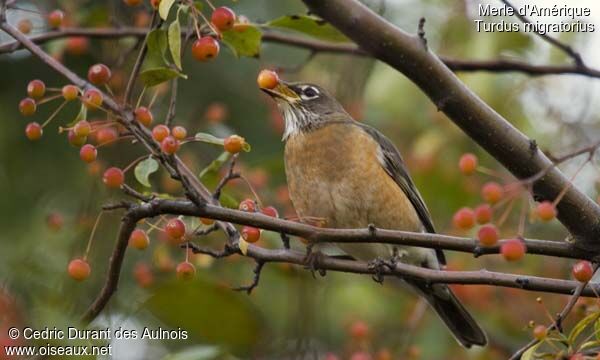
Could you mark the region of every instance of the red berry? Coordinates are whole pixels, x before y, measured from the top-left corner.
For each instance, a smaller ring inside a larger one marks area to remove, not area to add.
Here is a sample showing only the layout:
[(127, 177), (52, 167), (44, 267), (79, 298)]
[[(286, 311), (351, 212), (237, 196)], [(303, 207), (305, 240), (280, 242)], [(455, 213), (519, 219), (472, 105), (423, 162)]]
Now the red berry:
[(237, 135), (232, 135), (230, 136), (224, 140), (224, 147), (225, 151), (226, 151), (233, 154), (239, 153), (243, 148), (245, 143), (245, 139), (244, 138)]
[(41, 126), (37, 123), (36, 122), (32, 122), (27, 125), (25, 131), (26, 136), (29, 140), (34, 141), (39, 140), (43, 134), (43, 130)]
[(161, 142), (168, 136), (170, 135), (170, 131), (168, 127), (164, 125), (160, 124), (162, 125), (158, 125), (153, 128), (152, 133), (153, 137), (156, 141)]
[(80, 36), (82, 37), (71, 37), (67, 39), (66, 46), (66, 50), (69, 54), (74, 55), (81, 55), (85, 54), (88, 50), (89, 46), (89, 41), (86, 37)]
[(453, 217), (453, 222), (454, 226), (460, 229), (467, 230), (471, 228), (475, 225), (475, 215), (472, 209), (467, 207), (463, 207), (456, 212)]
[(26, 98), (22, 100), (21, 100), (19, 104), (19, 110), (23, 116), (29, 116), (33, 115), (36, 111), (37, 106), (36, 105), (35, 100), (31, 98)]
[(148, 128), (150, 125), (153, 121), (153, 115), (151, 111), (147, 108), (142, 106), (138, 107), (135, 111), (135, 116), (136, 120)]
[(249, 226), (244, 226), (241, 231), (241, 235), (244, 240), (249, 243), (253, 243), (257, 242), (260, 238), (261, 232), (261, 230), (257, 228)]
[(593, 275), (593, 268), (592, 264), (588, 261), (579, 261), (574, 264), (572, 269), (572, 273), (575, 279), (580, 282), (586, 282), (590, 281)]
[(91, 272), (90, 265), (85, 260), (81, 259), (73, 259), (68, 265), (68, 273), (71, 278), (78, 281), (82, 281), (88, 278)]
[(536, 213), (540, 220), (547, 222), (552, 220), (556, 217), (557, 213), (556, 209), (553, 203), (549, 201), (543, 201), (537, 205), (536, 212)]
[(108, 143), (113, 142), (119, 137), (118, 133), (116, 129), (112, 127), (104, 127), (106, 128), (101, 128), (96, 131), (95, 136), (96, 143), (99, 145)]
[(496, 244), (498, 240), (499, 236), (498, 230), (495, 225), (490, 224), (486, 224), (481, 227), (478, 231), (478, 239), (480, 244), (484, 246), (492, 246)]
[(17, 24), (17, 26), (18, 30), (24, 34), (29, 34), (31, 31), (33, 27), (33, 25), (30, 19), (21, 19)]
[(186, 233), (186, 225), (182, 220), (177, 218), (173, 218), (167, 222), (164, 229), (166, 234), (170, 239), (175, 240), (182, 241)]
[(49, 26), (53, 28), (57, 28), (61, 26), (63, 22), (64, 18), (64, 13), (60, 10), (54, 10), (48, 14), (48, 22)]
[(269, 70), (262, 70), (259, 74), (257, 78), (257, 83), (260, 88), (271, 89), (275, 88), (279, 83), (280, 81), (277, 73), (273, 71)]
[(86, 137), (90, 134), (91, 130), (91, 126), (89, 122), (85, 120), (80, 120), (82, 121), (77, 122), (74, 127), (73, 130), (76, 136), (85, 137)]
[(84, 92), (83, 98), (82, 96), (82, 101), (86, 107), (90, 109), (94, 109), (99, 107), (102, 105), (103, 101), (103, 96), (101, 92), (95, 89), (89, 89)]
[(183, 280), (188, 280), (193, 279), (196, 273), (196, 269), (195, 269), (194, 265), (186, 261), (179, 264), (177, 266), (176, 270), (177, 278)]
[(503, 257), (508, 261), (516, 261), (522, 258), (526, 252), (526, 248), (524, 243), (519, 239), (510, 239), (502, 242), (500, 248), (500, 252)]
[(180, 144), (178, 140), (173, 137), (173, 136), (170, 135), (168, 136), (162, 140), (161, 144), (161, 148), (164, 153), (168, 154), (172, 154), (176, 153), (180, 146)]
[(249, 212), (255, 212), (256, 210), (256, 204), (254, 200), (250, 199), (245, 199), (239, 203), (238, 209), (242, 211)]
[(459, 161), (459, 168), (461, 172), (465, 175), (469, 175), (473, 174), (476, 170), (478, 163), (478, 159), (474, 154), (470, 153), (466, 153), (461, 156), (461, 157)]
[(87, 137), (77, 136), (72, 128), (68, 133), (68, 140), (70, 144), (76, 147), (80, 147), (84, 145), (87, 141)]
[(494, 204), (496, 203), (503, 197), (504, 191), (501, 185), (495, 182), (487, 182), (482, 188), (481, 195), (484, 200), (489, 203)]
[(195, 41), (192, 47), (192, 54), (195, 59), (199, 61), (208, 61), (213, 59), (217, 57), (220, 49), (219, 44), (215, 39), (209, 36), (205, 36)]
[(535, 339), (540, 341), (546, 338), (548, 331), (547, 327), (543, 325), (537, 325), (533, 330), (533, 336)]
[(39, 80), (35, 79), (37, 80), (33, 80), (28, 84), (27, 88), (27, 92), (29, 97), (37, 99), (37, 98), (41, 98), (44, 96), (46, 89), (45, 83), (43, 81)]
[(181, 141), (185, 139), (187, 136), (187, 131), (184, 127), (180, 126), (176, 126), (172, 128), (171, 132), (174, 138)]
[(118, 188), (124, 183), (125, 177), (123, 171), (120, 169), (115, 167), (111, 167), (104, 172), (103, 177), (103, 181), (106, 186), (110, 188)]
[(263, 214), (271, 217), (278, 218), (279, 216), (277, 209), (272, 206), (268, 206), (263, 208), (262, 207), (261, 211)]
[(124, 3), (127, 5), (132, 7), (140, 5), (142, 2), (142, 0), (124, 0)]
[(483, 204), (475, 208), (475, 217), (478, 224), (484, 224), (490, 222), (492, 218), (493, 212), (493, 211), (490, 205), (486, 204)]
[(349, 332), (352, 337), (356, 339), (363, 339), (369, 336), (370, 330), (368, 324), (363, 321), (356, 321), (352, 323), (350, 327)]
[(218, 30), (223, 31), (229, 30), (229, 29), (233, 28), (235, 21), (236, 17), (234, 12), (228, 7), (222, 6), (223, 7), (216, 8), (213, 12), (211, 17), (211, 21), (215, 26)]
[(79, 88), (73, 85), (65, 85), (62, 89), (62, 94), (65, 100), (70, 101), (77, 99), (77, 98), (79, 94)]
[(152, 285), (154, 281), (154, 277), (151, 270), (150, 266), (145, 263), (137, 263), (134, 268), (134, 277), (140, 287), (146, 288)]
[(92, 84), (99, 85), (103, 85), (107, 83), (110, 79), (112, 74), (110, 69), (106, 65), (102, 64), (95, 64), (89, 68), (88, 73), (88, 79)]
[(145, 231), (144, 231), (140, 229), (135, 229), (131, 234), (129, 240), (129, 246), (130, 246), (136, 249), (141, 250), (146, 249), (149, 245), (149, 240), (148, 236)]
[(97, 148), (90, 144), (86, 144), (81, 147), (80, 152), (80, 159), (87, 163), (90, 163), (96, 160), (97, 156)]

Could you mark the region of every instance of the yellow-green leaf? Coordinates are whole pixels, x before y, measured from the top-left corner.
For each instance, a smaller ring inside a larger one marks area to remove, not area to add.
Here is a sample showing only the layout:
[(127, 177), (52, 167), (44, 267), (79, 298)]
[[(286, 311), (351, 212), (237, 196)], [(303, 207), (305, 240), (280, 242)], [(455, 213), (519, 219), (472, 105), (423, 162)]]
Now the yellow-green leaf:
[(222, 152), (224, 153), (220, 154), (218, 158), (214, 160), (206, 167), (199, 173), (198, 177), (201, 179), (206, 175), (210, 173), (217, 173), (226, 161), (230, 158), (231, 154), (227, 152)]
[(134, 170), (134, 174), (137, 181), (141, 184), (147, 187), (151, 187), (149, 180), (150, 175), (158, 170), (159, 166), (157, 161), (150, 157), (142, 161), (137, 164)]
[(229, 30), (222, 33), (222, 42), (226, 44), (231, 49), (235, 56), (240, 57), (244, 56), (247, 57), (259, 57), (260, 52), (262, 33), (256, 26), (249, 25), (242, 30), (237, 29)]
[(71, 127), (75, 125), (77, 122), (88, 119), (87, 118), (87, 108), (82, 102), (80, 110), (78, 114), (74, 120), (68, 124), (67, 123), (67, 127)]
[(178, 18), (172, 22), (168, 28), (168, 40), (170, 52), (174, 62), (178, 69), (182, 70), (181, 57), (181, 27), (179, 22), (179, 18)]
[(168, 81), (177, 77), (181, 77), (187, 80), (187, 76), (173, 69), (161, 67), (162, 68), (154, 68), (143, 71), (140, 75), (140, 77), (145, 85), (145, 86), (150, 87), (155, 86), (164, 82)]
[(159, 29), (155, 29), (148, 34), (147, 43), (147, 47), (148, 51), (147, 56), (150, 62), (154, 62), (159, 63), (161, 60), (163, 63), (167, 63), (165, 56), (165, 52), (168, 46), (167, 33), (165, 30)]
[(543, 342), (539, 342), (524, 352), (522, 356), (521, 355), (521, 360), (533, 360), (537, 359), (536, 354), (537, 349), (543, 344)]
[(247, 242), (242, 238), (240, 236), (239, 241), (239, 248), (242, 254), (245, 256), (247, 255), (248, 246), (248, 242)]
[(224, 139), (218, 138), (211, 134), (207, 133), (197, 133), (195, 136), (195, 140), (202, 142), (218, 145), (223, 146), (224, 144)]
[(175, 2), (175, 0), (161, 0), (159, 6), (159, 14), (162, 19), (165, 20), (168, 18), (169, 13), (172, 6)]
[(342, 33), (330, 24), (317, 17), (302, 15), (293, 15), (289, 16), (284, 16), (273, 20), (266, 24), (268, 27), (282, 28), (302, 33), (304, 34), (321, 40), (335, 42), (349, 42), (350, 40)]

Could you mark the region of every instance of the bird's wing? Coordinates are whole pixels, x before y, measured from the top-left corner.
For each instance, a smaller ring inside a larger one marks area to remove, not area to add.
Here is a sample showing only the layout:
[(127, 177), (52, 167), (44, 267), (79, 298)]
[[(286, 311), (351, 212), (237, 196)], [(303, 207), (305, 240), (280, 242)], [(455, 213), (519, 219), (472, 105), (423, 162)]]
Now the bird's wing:
[[(414, 184), (405, 166), (402, 158), (398, 150), (390, 140), (374, 128), (361, 123), (355, 122), (355, 124), (359, 126), (375, 140), (380, 146), (382, 157), (380, 160), (385, 170), (400, 187), (409, 199), (416, 211), (423, 225), (426, 232), (431, 233), (435, 233), (435, 229), (429, 212), (420, 194)], [(436, 254), (439, 262), (442, 264), (446, 263), (443, 251), (436, 249)]]

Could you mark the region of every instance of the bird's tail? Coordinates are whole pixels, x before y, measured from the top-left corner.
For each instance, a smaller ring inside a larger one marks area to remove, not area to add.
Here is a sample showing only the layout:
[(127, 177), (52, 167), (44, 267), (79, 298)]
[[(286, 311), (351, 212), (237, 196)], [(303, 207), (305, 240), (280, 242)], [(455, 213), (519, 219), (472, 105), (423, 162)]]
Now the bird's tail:
[(473, 345), (485, 346), (487, 343), (487, 338), (484, 332), (474, 319), (450, 289), (446, 285), (438, 284), (428, 287), (418, 284), (412, 283), (425, 298), (438, 315), (445, 323), (459, 343), (468, 349)]

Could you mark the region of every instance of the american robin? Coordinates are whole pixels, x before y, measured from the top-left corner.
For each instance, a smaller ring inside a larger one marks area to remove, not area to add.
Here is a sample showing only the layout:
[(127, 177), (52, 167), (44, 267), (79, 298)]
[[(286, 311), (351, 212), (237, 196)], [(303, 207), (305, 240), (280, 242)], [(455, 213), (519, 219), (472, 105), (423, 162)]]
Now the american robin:
[[(354, 120), (344, 109), (339, 102), (321, 87), (305, 83), (289, 83), (281, 81), (272, 89), (260, 88), (275, 100), (285, 120), (283, 139), (285, 143), (285, 167), (291, 201), (300, 218), (322, 218), (328, 228), (365, 228), (373, 225), (378, 228), (434, 233), (435, 231), (428, 209), (410, 177), (399, 152), (392, 142), (377, 130)], [(431, 285), (407, 279), (407, 283), (423, 296), (449, 328), (459, 343), (466, 347), (474, 345), (484, 346), (487, 342), (486, 335), (445, 283)], [(368, 262), (395, 257), (401, 262), (437, 270), (445, 263), (443, 251), (424, 248), (383, 244), (341, 244), (336, 244), (341, 250), (355, 259)]]

